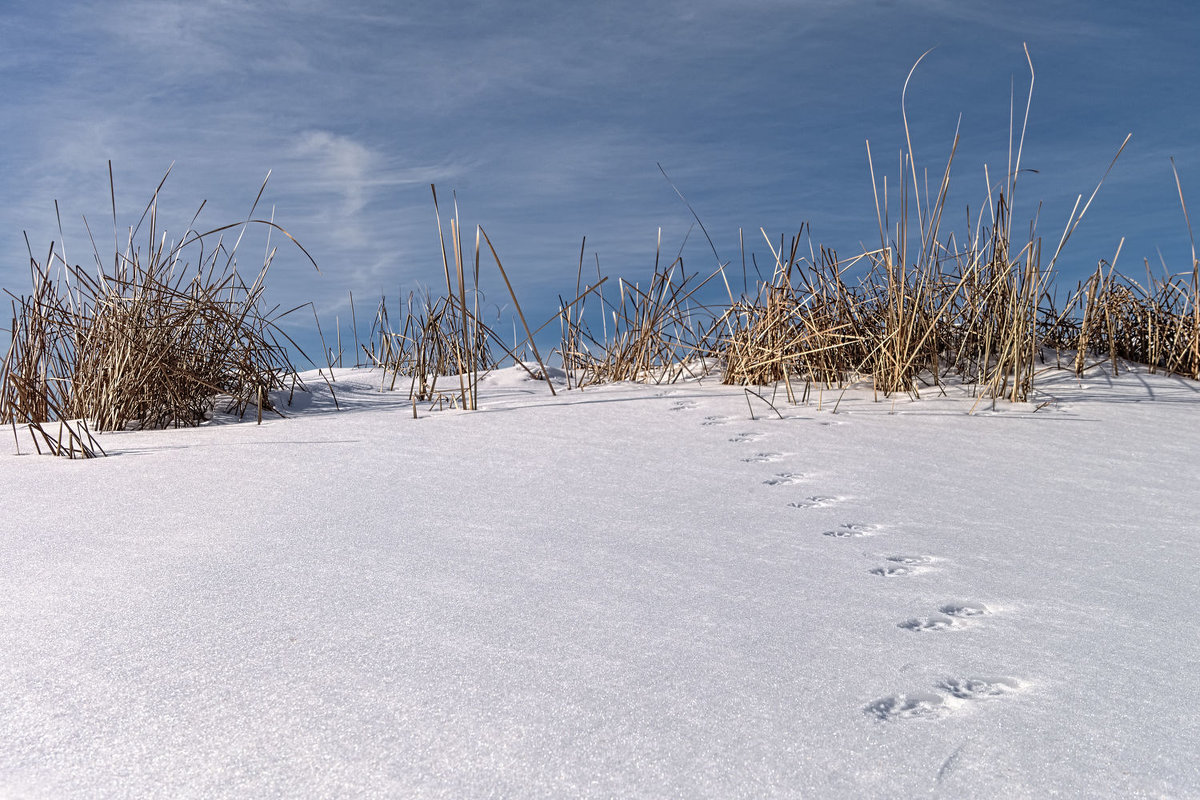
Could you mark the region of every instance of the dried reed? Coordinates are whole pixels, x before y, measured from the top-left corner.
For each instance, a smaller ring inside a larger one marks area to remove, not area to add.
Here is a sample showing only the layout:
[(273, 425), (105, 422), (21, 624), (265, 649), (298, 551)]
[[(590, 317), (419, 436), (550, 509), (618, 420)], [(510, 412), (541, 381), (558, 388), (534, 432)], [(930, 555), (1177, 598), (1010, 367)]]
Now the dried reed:
[[(238, 242), (248, 225), (260, 225), (292, 237), (272, 221), (253, 218), (254, 206), (245, 221), (199, 233), (191, 225), (176, 245), (158, 228), (157, 211), (160, 183), (137, 226), (130, 227), (124, 248), (115, 248), (111, 267), (105, 267), (97, 249), (94, 270), (70, 264), (53, 244), (44, 263), (30, 255), (31, 294), (12, 297), (11, 342), (0, 372), (0, 422), (35, 423), (73, 419), (90, 420), (97, 431), (196, 425), (217, 408), (242, 415), (253, 408), (260, 422), (264, 411), (274, 411), (270, 391), (299, 385), (275, 322), (280, 318), (262, 310), (265, 279), (277, 251), (269, 246), (263, 264), (247, 283), (236, 264), (237, 242), (226, 248), (220, 236), (239, 227)], [(146, 249), (134, 244), (139, 228), (149, 218)], [(217, 240), (206, 255), (205, 244)], [(197, 252), (195, 266), (187, 259)]]

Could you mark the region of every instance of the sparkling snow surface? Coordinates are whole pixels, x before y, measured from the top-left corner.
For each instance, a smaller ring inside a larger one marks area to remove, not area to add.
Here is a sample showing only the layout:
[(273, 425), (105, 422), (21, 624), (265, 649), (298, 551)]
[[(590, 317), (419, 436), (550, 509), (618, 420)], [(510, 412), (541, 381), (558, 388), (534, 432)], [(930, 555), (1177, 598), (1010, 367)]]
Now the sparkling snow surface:
[(511, 797), (1200, 797), (1200, 384), (1144, 373), (1045, 376), (1039, 385), (1051, 405), (979, 405), (962, 396), (878, 402), (861, 389), (792, 407), (777, 399), (782, 421), (761, 401), (714, 380), (662, 386), (619, 385), (550, 395), (546, 386), (510, 369), (486, 379), (478, 413), (422, 408), (416, 420), (402, 392), (379, 394), (377, 372), (340, 371), (338, 413), (319, 379), (286, 419), (101, 436), (110, 457), (86, 462), (15, 454), (11, 429), (0, 449), (0, 798)]

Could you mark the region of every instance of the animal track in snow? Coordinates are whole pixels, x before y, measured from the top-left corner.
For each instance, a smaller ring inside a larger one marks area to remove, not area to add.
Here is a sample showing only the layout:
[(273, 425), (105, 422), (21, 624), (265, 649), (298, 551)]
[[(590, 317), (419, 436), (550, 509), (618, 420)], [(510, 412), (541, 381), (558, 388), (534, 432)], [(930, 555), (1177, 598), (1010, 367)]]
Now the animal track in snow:
[(952, 617), (942, 614), (936, 614), (927, 616), (911, 618), (903, 622), (899, 623), (898, 627), (915, 632), (922, 632), (941, 631), (961, 627), (962, 623)]
[(699, 406), (695, 401), (685, 401), (678, 401), (670, 407), (670, 411), (680, 411), (693, 410)]
[(806, 509), (823, 508), (833, 506), (845, 502), (848, 498), (840, 496), (812, 496), (800, 501), (789, 503), (789, 507)]
[(739, 433), (729, 439), (730, 442), (739, 443), (755, 442), (763, 438), (763, 434), (754, 432), (742, 432), (744, 433)]
[(836, 528), (823, 532), (823, 535), (831, 537), (840, 538), (868, 536), (874, 534), (879, 530), (879, 526), (869, 524), (857, 523), (844, 523)]
[(891, 555), (884, 558), (889, 562), (901, 565), (910, 566), (922, 566), (931, 564), (934, 559), (928, 556), (914, 555)]
[(938, 609), (941, 613), (951, 617), (962, 618), (988, 615), (992, 612), (987, 606), (977, 603), (964, 602), (962, 603), (951, 603), (943, 605)]
[(898, 577), (911, 575), (918, 572), (917, 568), (910, 566), (896, 564), (878, 567), (869, 570), (870, 574), (885, 577)]
[(1019, 691), (1021, 687), (1021, 683), (1015, 679), (1007, 677), (979, 677), (947, 677), (938, 683), (937, 688), (946, 692), (956, 698), (969, 700), (974, 699), (983, 699), (1003, 696)]
[(740, 460), (747, 463), (766, 463), (778, 461), (784, 458), (786, 454), (773, 452), (762, 452)]
[(1023, 687), (1021, 682), (1013, 678), (996, 676), (992, 677), (977, 676), (973, 677), (947, 677), (937, 683), (935, 689), (948, 694), (949, 700), (938, 692), (922, 691), (892, 695), (874, 701), (863, 708), (866, 713), (881, 721), (904, 719), (937, 717), (949, 712), (962, 705), (963, 701), (988, 700), (1019, 692)]
[(762, 482), (765, 484), (773, 486), (793, 485), (806, 481), (807, 477), (804, 473), (780, 473)]
[(935, 559), (927, 556), (913, 555), (893, 555), (885, 557), (888, 564), (869, 570), (870, 574), (886, 577), (897, 577), (918, 574), (925, 572)]
[(706, 416), (701, 424), (704, 426), (714, 426), (727, 424), (730, 420), (730, 418), (721, 416)]
[(947, 711), (944, 699), (941, 695), (931, 692), (917, 692), (893, 695), (876, 700), (866, 706), (865, 712), (881, 721), (887, 721), (899, 719), (926, 718), (939, 716)]
[(987, 615), (992, 612), (988, 607), (978, 603), (951, 603), (940, 606), (939, 613), (913, 618), (899, 623), (899, 627), (916, 632), (939, 631), (963, 627), (969, 624), (963, 620), (968, 618)]

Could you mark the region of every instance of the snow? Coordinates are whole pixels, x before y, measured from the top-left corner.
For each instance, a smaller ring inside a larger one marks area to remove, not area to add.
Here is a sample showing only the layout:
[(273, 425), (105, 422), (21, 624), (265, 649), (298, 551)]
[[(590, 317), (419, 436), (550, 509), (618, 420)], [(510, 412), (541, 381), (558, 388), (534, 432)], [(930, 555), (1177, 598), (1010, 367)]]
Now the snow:
[(1097, 368), (1081, 383), (1065, 372), (1043, 375), (1037, 404), (979, 404), (958, 393), (877, 403), (861, 388), (778, 410), (712, 379), (664, 386), (613, 385), (551, 395), (544, 384), (507, 369), (484, 381), (479, 412), (410, 407), (405, 392), (380, 393), (377, 372), (338, 371), (338, 413), (320, 379), (290, 418), (98, 437), (110, 457), (83, 461), (15, 453), (11, 434), (0, 458), (0, 797), (999, 797), (1200, 797), (1200, 662), (1197, 500), (1200, 384), (1133, 369), (1114, 379)]

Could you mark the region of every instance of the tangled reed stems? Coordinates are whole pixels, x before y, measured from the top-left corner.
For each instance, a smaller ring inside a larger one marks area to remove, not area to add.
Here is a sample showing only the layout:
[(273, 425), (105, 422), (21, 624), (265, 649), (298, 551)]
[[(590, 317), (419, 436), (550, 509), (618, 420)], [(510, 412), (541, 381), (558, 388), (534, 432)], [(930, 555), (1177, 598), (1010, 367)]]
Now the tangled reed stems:
[[(582, 388), (593, 384), (622, 381), (671, 383), (685, 376), (695, 377), (709, 371), (701, 324), (712, 314), (708, 308), (696, 302), (695, 297), (715, 278), (723, 275), (723, 267), (702, 279), (699, 273), (686, 274), (681, 257), (666, 265), (661, 262), (661, 229), (654, 267), (648, 286), (618, 278), (616, 302), (605, 299), (602, 286), (607, 279), (598, 277), (597, 282), (581, 291), (583, 251), (582, 246), (576, 298), (569, 302), (560, 301), (559, 319), (561, 330), (561, 343), (558, 349), (569, 386)], [(586, 305), (594, 294), (600, 306), (600, 330), (588, 323)]]
[[(508, 358), (525, 367), (519, 353), (528, 346), (551, 393), (555, 391), (511, 283), (493, 244), (482, 227), (476, 226), (473, 262), (464, 259), (457, 200), (450, 223), (450, 246), (448, 251), (435, 186), (431, 185), (446, 284), (446, 295), (436, 298), (427, 292), (420, 295), (409, 294), (406, 313), (398, 330), (391, 322), (385, 299), (381, 301), (373, 323), (368, 343), (362, 347), (368, 363), (382, 368), (384, 384), (390, 371), (392, 375), (390, 389), (394, 390), (401, 375), (410, 377), (409, 396), (414, 401), (430, 401), (440, 396), (436, 386), (440, 377), (458, 378), (458, 402), (463, 409), (476, 410), (478, 385), (480, 378)], [(512, 300), (526, 334), (525, 339), (508, 347), (497, 333), (482, 322), (479, 305), (479, 289), (483, 250), (485, 244)], [(493, 355), (493, 347), (504, 353), (498, 357)]]
[[(276, 411), (270, 392), (300, 386), (275, 322), (279, 317), (263, 310), (264, 282), (277, 250), (269, 247), (262, 265), (247, 283), (236, 264), (237, 243), (227, 249), (220, 237), (227, 231), (256, 224), (292, 237), (272, 221), (253, 219), (253, 207), (246, 221), (198, 233), (191, 227), (176, 245), (157, 226), (157, 203), (161, 182), (138, 225), (130, 229), (124, 248), (115, 247), (111, 266), (107, 267), (95, 249), (95, 269), (69, 264), (54, 244), (42, 263), (30, 256), (31, 294), (11, 297), (11, 342), (0, 370), (0, 421), (11, 424), (86, 419), (99, 431), (196, 425), (217, 409), (242, 415), (253, 408), (260, 422), (264, 411)], [(149, 218), (146, 248), (135, 245), (138, 229)], [(205, 244), (217, 240), (206, 255)]]
[[(804, 225), (789, 242), (766, 240), (774, 261), (770, 276), (735, 300), (722, 264), (706, 276), (685, 271), (681, 257), (665, 263), (659, 243), (648, 283), (617, 278), (615, 294), (597, 265), (595, 281), (584, 282), (584, 239), (573, 300), (559, 299), (558, 314), (532, 331), (491, 239), (477, 225), (473, 254), (465, 249), (456, 201), (447, 236), (433, 189), (446, 294), (410, 294), (397, 325), (382, 300), (364, 354), (394, 390), (405, 375), (413, 402), (446, 399), (448, 381), (460, 407), (475, 409), (480, 378), (509, 358), (524, 367), (530, 350), (538, 369), (525, 368), (556, 390), (535, 343), (536, 334), (556, 321), (560, 328), (559, 354), (569, 389), (616, 381), (671, 382), (720, 369), (724, 383), (742, 385), (784, 384), (789, 401), (801, 402), (812, 388), (841, 388), (866, 378), (882, 398), (960, 384), (981, 399), (1027, 401), (1048, 351), (1067, 352), (1078, 375), (1105, 362), (1117, 373), (1121, 360), (1146, 363), (1151, 369), (1200, 379), (1200, 266), (1193, 241), (1191, 271), (1132, 280), (1104, 261), (1059, 310), (1053, 292), (1056, 263), (1130, 138), (1125, 139), (1086, 203), (1081, 194), (1048, 261), (1033, 219), (1026, 239), (1013, 238), (1014, 206), (1030, 100), (1019, 133), (1011, 131), (1005, 176), (994, 183), (985, 166), (988, 195), (965, 233), (945, 235), (942, 226), (959, 133), (935, 189), (919, 178), (905, 116), (906, 145), (898, 184), (879, 183), (867, 144), (880, 244), (848, 258), (810, 244), (803, 256)], [(11, 343), (0, 367), (0, 421), (7, 423), (84, 419), (100, 430), (196, 424), (220, 402), (236, 413), (271, 410), (270, 392), (298, 384), (272, 316), (261, 311), (263, 287), (274, 249), (251, 281), (245, 282), (220, 239), (205, 257), (205, 241), (239, 225), (186, 235), (177, 246), (156, 231), (156, 193), (147, 209), (150, 232), (145, 250), (134, 246), (136, 225), (109, 267), (72, 267), (53, 245), (44, 263), (30, 257), (31, 292), (12, 299)], [(489, 255), (513, 302), (526, 337), (508, 344), (481, 320), (480, 273)], [(724, 284), (729, 301), (709, 299), (714, 282)], [(1192, 229), (1178, 174), (1175, 179), (1189, 235)], [(184, 259), (190, 247), (201, 251), (194, 269)], [(240, 225), (261, 224), (288, 234), (271, 221), (249, 219)], [(1035, 74), (1028, 52), (1031, 99)]]
[(385, 382), (389, 371), (392, 375), (390, 389), (394, 390), (400, 376), (410, 377), (410, 396), (419, 401), (431, 400), (436, 396), (438, 378), (447, 376), (457, 377), (464, 368), (467, 374), (465, 408), (470, 408), (469, 401), (474, 395), (479, 377), (496, 367), (498, 362), (492, 353), (492, 342), (499, 341), (495, 333), (468, 310), (466, 316), (467, 328), (462, 328), (463, 313), (457, 297), (409, 294), (402, 323), (397, 330), (392, 327), (385, 299), (381, 301), (372, 329), (370, 342), (363, 348), (368, 362), (383, 369)]

